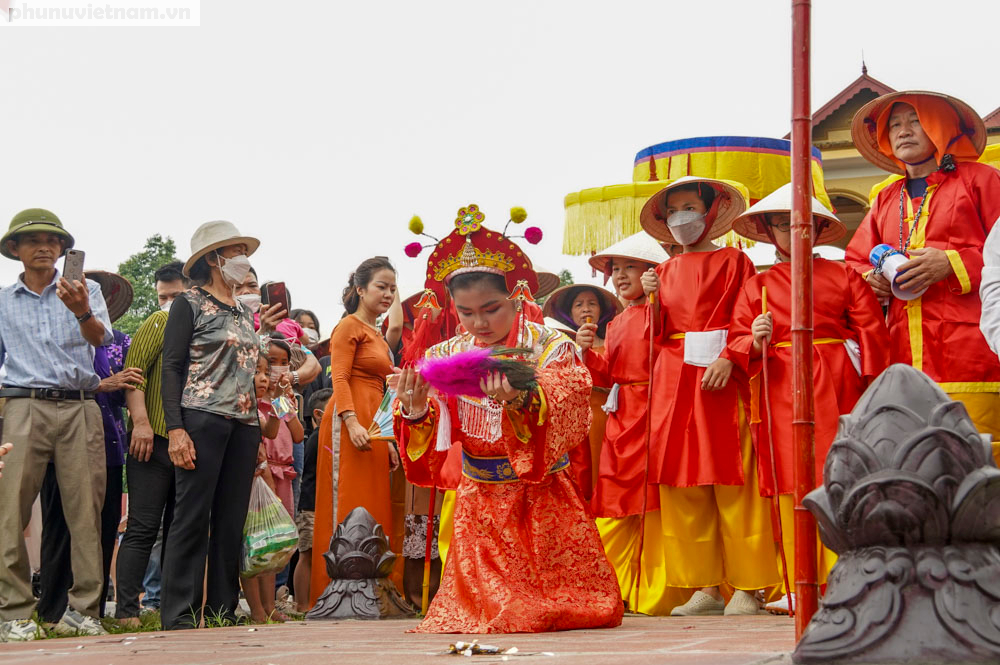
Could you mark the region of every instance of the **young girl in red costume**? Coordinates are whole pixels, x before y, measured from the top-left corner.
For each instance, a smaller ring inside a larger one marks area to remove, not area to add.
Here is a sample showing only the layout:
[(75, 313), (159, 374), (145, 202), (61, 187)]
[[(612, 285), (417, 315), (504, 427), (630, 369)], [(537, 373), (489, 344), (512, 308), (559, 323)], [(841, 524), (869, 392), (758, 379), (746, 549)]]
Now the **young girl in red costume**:
[[(792, 390), (790, 225), (792, 192), (790, 183), (761, 200), (735, 221), (734, 228), (741, 236), (775, 245), (777, 264), (746, 281), (737, 300), (728, 341), (728, 356), (751, 378), (762, 371), (762, 345), (769, 345), (768, 370), (771, 422), (768, 426), (767, 408), (759, 407), (758, 474), (761, 495), (771, 497), (778, 492), (783, 541), (790, 582), (795, 580), (794, 568)], [(880, 305), (862, 276), (847, 265), (818, 257), (813, 258), (813, 370), (815, 398), (815, 487), (820, 485), (825, 458), (837, 432), (839, 416), (850, 412), (870, 382), (889, 365), (889, 336)], [(847, 233), (844, 224), (814, 197), (812, 218), (816, 245), (832, 243)], [(819, 569), (822, 584), (835, 559), (833, 553), (823, 548)], [(772, 470), (768, 427), (773, 436), (776, 478)], [(766, 288), (767, 312), (763, 313), (763, 295)], [(760, 395), (752, 401), (761, 405)]]
[(531, 300), (537, 281), (528, 258), (509, 238), (482, 226), (484, 216), (475, 205), (460, 209), (455, 231), (438, 243), (429, 266), (428, 288), (439, 301), (446, 285), (465, 331), (428, 350), (428, 358), (448, 358), (467, 350), (498, 346), (530, 349), (525, 360), (535, 367), (536, 387), (517, 391), (504, 374), (491, 374), (479, 383), (480, 395), (432, 396), (419, 371), (409, 366), (398, 378), (396, 429), (408, 478), (417, 485), (435, 485), (451, 447), (461, 447), (463, 475), (457, 491), (453, 539), (439, 590), (417, 631), (467, 633), (528, 632), (618, 626), (624, 612), (614, 574), (605, 557), (599, 535), (568, 472), (568, 449), (580, 443), (590, 424), (590, 377), (573, 342), (563, 334), (526, 320), (520, 304)]

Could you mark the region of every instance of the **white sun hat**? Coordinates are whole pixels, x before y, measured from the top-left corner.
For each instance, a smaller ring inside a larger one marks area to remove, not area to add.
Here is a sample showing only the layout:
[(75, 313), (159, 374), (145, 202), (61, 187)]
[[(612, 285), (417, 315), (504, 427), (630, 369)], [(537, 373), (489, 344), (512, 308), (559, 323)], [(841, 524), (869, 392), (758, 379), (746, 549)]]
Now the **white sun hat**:
[(603, 273), (606, 279), (610, 276), (610, 265), (613, 258), (633, 259), (654, 265), (658, 265), (670, 258), (669, 254), (663, 249), (657, 240), (647, 233), (640, 232), (614, 244), (589, 259), (590, 265), (596, 270)]
[(190, 276), (190, 271), (197, 260), (212, 251), (227, 246), (242, 244), (247, 248), (246, 255), (250, 257), (258, 248), (261, 242), (256, 238), (242, 235), (233, 223), (226, 221), (211, 221), (200, 225), (191, 238), (191, 254), (183, 268), (184, 276)]
[[(787, 183), (759, 201), (737, 218), (733, 224), (733, 229), (739, 236), (766, 243), (773, 243), (765, 229), (765, 213), (790, 213), (792, 206), (792, 184)], [(822, 228), (814, 239), (814, 245), (830, 244), (842, 238), (847, 232), (846, 225), (840, 220), (817, 199), (812, 197), (812, 214), (814, 223), (822, 224)]]

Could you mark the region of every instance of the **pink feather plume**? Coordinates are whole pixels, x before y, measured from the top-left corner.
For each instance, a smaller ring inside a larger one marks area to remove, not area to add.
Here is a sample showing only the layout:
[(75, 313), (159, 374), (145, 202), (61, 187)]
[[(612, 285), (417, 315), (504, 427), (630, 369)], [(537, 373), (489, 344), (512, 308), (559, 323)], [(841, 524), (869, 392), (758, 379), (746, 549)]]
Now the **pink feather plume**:
[(479, 383), (491, 371), (500, 365), (487, 348), (474, 348), (448, 357), (424, 359), (418, 363), (418, 369), (422, 378), (432, 387), (448, 396), (484, 397)]

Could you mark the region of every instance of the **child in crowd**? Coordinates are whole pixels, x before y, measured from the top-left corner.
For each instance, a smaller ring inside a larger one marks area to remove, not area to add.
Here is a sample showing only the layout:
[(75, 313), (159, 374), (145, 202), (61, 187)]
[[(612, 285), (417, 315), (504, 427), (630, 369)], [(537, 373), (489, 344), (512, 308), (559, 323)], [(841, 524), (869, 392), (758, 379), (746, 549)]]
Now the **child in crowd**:
[(320, 424), (325, 410), (333, 395), (333, 390), (326, 388), (314, 391), (310, 398), (308, 408), (313, 428), (304, 445), (304, 460), (298, 509), (295, 520), (299, 536), (298, 550), (299, 556), (294, 572), (294, 582), (296, 609), (303, 614), (310, 609), (310, 585), (312, 566), (313, 531), (315, 512), (316, 465)]
[[(761, 373), (763, 344), (769, 345), (769, 391), (772, 421), (769, 426), (765, 407), (752, 420), (761, 422), (758, 441), (760, 493), (765, 496), (779, 495), (780, 515), (786, 560), (792, 567), (794, 546), (793, 513), (794, 507), (792, 409), (793, 382), (791, 336), (791, 270), (790, 257), (792, 189), (789, 183), (758, 202), (733, 224), (739, 235), (776, 246), (777, 264), (751, 278), (743, 285), (735, 308), (728, 341), (728, 356), (751, 377)], [(816, 405), (823, 405), (815, 410), (815, 487), (821, 484), (824, 461), (837, 432), (839, 416), (850, 412), (870, 382), (887, 367), (889, 358), (888, 330), (875, 295), (858, 272), (843, 264), (818, 257), (813, 258), (813, 374)], [(846, 234), (846, 226), (814, 197), (812, 218), (815, 245), (832, 243)], [(835, 557), (831, 551), (821, 549), (820, 580), (823, 584)], [(773, 438), (775, 461), (772, 467), (769, 428)], [(788, 580), (796, 580), (794, 569), (789, 569)], [(767, 305), (764, 313), (764, 288)]]
[[(745, 375), (733, 371), (734, 364), (726, 349), (727, 331), (741, 286), (756, 273), (748, 255), (734, 248), (717, 246), (711, 241), (726, 234), (746, 206), (742, 185), (707, 178), (683, 177), (656, 193), (645, 205), (639, 217), (644, 230), (659, 241), (683, 245), (683, 251), (642, 276), (644, 291), (656, 295), (658, 309), (656, 337), (662, 346), (653, 371), (652, 451), (649, 482), (660, 485), (661, 517), (667, 555), (665, 573), (667, 586), (697, 589), (688, 602), (671, 610), (673, 616), (755, 614), (761, 610), (756, 591), (777, 584), (780, 579), (776, 564), (769, 505), (758, 494), (753, 448), (744, 408)], [(725, 583), (736, 589), (727, 605), (718, 588)]]
[[(595, 385), (613, 386), (603, 408), (608, 413), (598, 466), (598, 476), (591, 505), (606, 553), (615, 570), (623, 598), (631, 611), (663, 616), (685, 598), (680, 590), (667, 587), (664, 577), (664, 555), (657, 487), (645, 484), (647, 461), (647, 412), (650, 366), (649, 358), (650, 312), (640, 279), (643, 273), (669, 258), (657, 242), (642, 232), (608, 248), (590, 260), (592, 266), (612, 279), (619, 297), (629, 305), (608, 324), (602, 352), (595, 350), (599, 325), (597, 321), (581, 324), (575, 336)], [(644, 506), (646, 511), (642, 540), (641, 570), (637, 570), (641, 517)]]

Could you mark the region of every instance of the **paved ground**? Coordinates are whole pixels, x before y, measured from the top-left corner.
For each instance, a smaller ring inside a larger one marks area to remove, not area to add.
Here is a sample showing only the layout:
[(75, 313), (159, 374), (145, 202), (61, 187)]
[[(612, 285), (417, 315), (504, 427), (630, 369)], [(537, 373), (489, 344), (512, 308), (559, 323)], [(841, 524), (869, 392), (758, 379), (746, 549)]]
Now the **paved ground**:
[[(162, 633), (142, 633), (95, 638), (56, 639), (19, 644), (0, 644), (0, 661), (5, 665), (120, 665), (130, 663), (145, 665), (330, 665), (412, 665), (447, 662), (460, 657), (444, 655), (449, 645), (462, 636), (404, 634), (417, 623), (409, 619), (377, 622), (315, 622), (262, 626), (252, 630), (245, 627)], [(519, 654), (507, 657), (508, 662), (542, 662), (599, 665), (665, 664), (742, 665), (776, 663), (794, 647), (794, 620), (785, 617), (761, 616), (757, 617), (709, 618), (627, 617), (619, 629), (524, 635), (473, 636), (485, 644), (518, 648)], [(471, 661), (486, 663), (501, 662), (500, 656), (474, 656)]]

